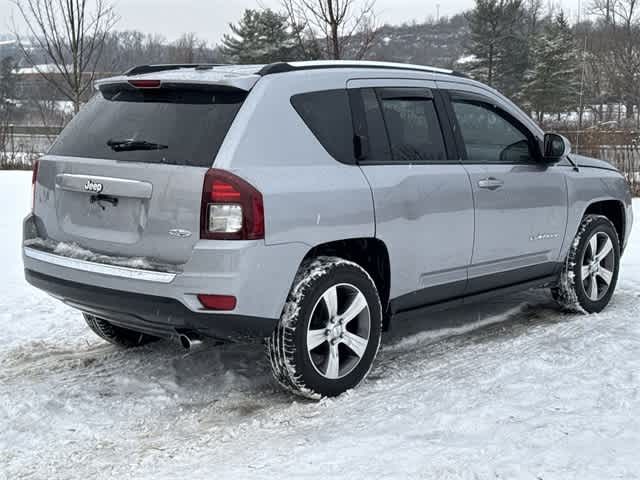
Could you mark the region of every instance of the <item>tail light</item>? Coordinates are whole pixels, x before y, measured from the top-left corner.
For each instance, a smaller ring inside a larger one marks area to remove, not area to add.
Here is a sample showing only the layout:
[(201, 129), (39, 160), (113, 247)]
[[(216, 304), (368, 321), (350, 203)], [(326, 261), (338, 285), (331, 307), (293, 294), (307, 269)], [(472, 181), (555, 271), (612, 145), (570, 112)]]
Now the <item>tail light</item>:
[(201, 230), (200, 235), (201, 239), (224, 240), (244, 240), (263, 239), (265, 234), (263, 200), (261, 193), (244, 180), (224, 170), (216, 169), (211, 169), (205, 174), (201, 207)]
[(33, 165), (32, 178), (32, 212), (34, 212), (35, 206), (35, 192), (38, 173), (39, 165), (39, 161), (35, 160)]
[(230, 311), (235, 309), (236, 305), (236, 297), (228, 295), (221, 295), (199, 294), (197, 297), (205, 309), (209, 310)]

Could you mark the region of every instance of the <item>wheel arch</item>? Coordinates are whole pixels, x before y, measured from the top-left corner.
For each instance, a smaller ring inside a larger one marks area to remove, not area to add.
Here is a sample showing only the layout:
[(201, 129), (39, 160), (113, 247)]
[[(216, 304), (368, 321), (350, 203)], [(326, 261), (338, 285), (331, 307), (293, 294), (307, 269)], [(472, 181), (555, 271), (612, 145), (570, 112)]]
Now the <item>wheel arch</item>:
[(363, 268), (372, 278), (377, 288), (385, 317), (385, 327), (388, 321), (386, 313), (388, 309), (390, 292), (390, 264), (388, 248), (382, 240), (374, 237), (357, 238), (338, 240), (319, 244), (310, 249), (302, 260), (301, 264), (310, 259), (320, 256), (336, 256), (354, 262)]
[(622, 201), (614, 199), (607, 199), (603, 200), (598, 200), (591, 203), (586, 207), (581, 218), (591, 214), (603, 215), (611, 221), (616, 229), (621, 247), (622, 248), (626, 233), (626, 212), (624, 204)]

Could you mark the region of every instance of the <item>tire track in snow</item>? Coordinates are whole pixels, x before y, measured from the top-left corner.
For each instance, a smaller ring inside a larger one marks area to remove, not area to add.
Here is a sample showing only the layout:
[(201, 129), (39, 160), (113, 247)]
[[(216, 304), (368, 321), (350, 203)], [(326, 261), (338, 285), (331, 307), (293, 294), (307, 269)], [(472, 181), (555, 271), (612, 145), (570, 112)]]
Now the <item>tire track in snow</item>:
[[(176, 354), (169, 345), (148, 347), (132, 352), (120, 352), (109, 346), (97, 347), (75, 354), (61, 348), (50, 358), (52, 364), (62, 360), (50, 381), (52, 397), (63, 397), (66, 386), (76, 384), (91, 391), (99, 383), (122, 374), (126, 377), (139, 376), (141, 381), (128, 393), (115, 389), (113, 399), (120, 404), (151, 401), (151, 408), (178, 409), (169, 422), (154, 422), (147, 408), (136, 413), (141, 415), (142, 423), (127, 423), (130, 437), (122, 446), (112, 439), (100, 441), (100, 449), (113, 455), (126, 454), (141, 458), (151, 455), (158, 460), (169, 461), (181, 442), (187, 443), (193, 454), (208, 451), (214, 458), (247, 435), (285, 435), (289, 432), (310, 432), (325, 425), (333, 417), (356, 418), (352, 428), (365, 431), (371, 420), (357, 416), (357, 412), (374, 405), (376, 415), (383, 411), (395, 417), (407, 415), (431, 405), (431, 414), (442, 418), (429, 435), (436, 439), (445, 434), (449, 424), (457, 417), (463, 418), (470, 409), (480, 409), (478, 402), (456, 402), (446, 397), (453, 392), (477, 390), (485, 398), (492, 395), (501, 378), (513, 375), (510, 370), (502, 371), (501, 365), (519, 361), (518, 357), (527, 357), (563, 337), (571, 341), (586, 332), (597, 333), (592, 324), (599, 318), (565, 315), (547, 310), (545, 306), (523, 305), (519, 310), (487, 322), (480, 322), (476, 328), (467, 325), (460, 330), (449, 330), (449, 335), (436, 332), (401, 339), (382, 350), (378, 367), (373, 370), (371, 379), (358, 390), (338, 399), (324, 401), (319, 404), (298, 403), (272, 389), (266, 364), (260, 365), (261, 346), (232, 346), (203, 350), (191, 355)], [(48, 367), (45, 353), (27, 354), (14, 365), (12, 381), (28, 390), (34, 370), (40, 376)], [(166, 383), (176, 382), (178, 399), (166, 399), (161, 391), (158, 401), (153, 403), (151, 383), (157, 382), (156, 374)], [(529, 366), (552, 372), (554, 359), (559, 356), (571, 358), (572, 352), (562, 353), (554, 350), (552, 355)], [(624, 296), (608, 316), (613, 316), (621, 308), (633, 308), (634, 297)], [(209, 381), (226, 382), (225, 395), (202, 386)], [(66, 453), (71, 450), (74, 464), (85, 457), (75, 444), (65, 444)], [(522, 415), (522, 408), (517, 408), (509, 413), (523, 423), (531, 420)], [(54, 463), (63, 468), (69, 457), (55, 455)], [(99, 361), (84, 366), (77, 361), (97, 356)], [(103, 415), (97, 424), (107, 429), (110, 415)], [(74, 411), (81, 415), (91, 415), (91, 411), (75, 407)], [(255, 361), (258, 365), (255, 371), (248, 365)], [(176, 425), (170, 430), (165, 429), (169, 423)], [(390, 445), (396, 440), (388, 438)], [(122, 472), (116, 468), (112, 473)]]

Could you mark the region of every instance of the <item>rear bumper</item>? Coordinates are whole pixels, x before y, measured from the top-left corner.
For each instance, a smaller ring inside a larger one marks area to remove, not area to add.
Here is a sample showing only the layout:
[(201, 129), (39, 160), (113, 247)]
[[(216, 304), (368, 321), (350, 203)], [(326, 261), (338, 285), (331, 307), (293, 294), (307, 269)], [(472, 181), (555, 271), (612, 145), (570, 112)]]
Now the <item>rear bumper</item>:
[(69, 268), (73, 270), (99, 274), (113, 277), (138, 280), (157, 283), (171, 283), (176, 277), (175, 273), (145, 270), (106, 264), (97, 263), (74, 258), (69, 258), (28, 247), (24, 247), (23, 254), (27, 258), (44, 262), (53, 265)]
[[(307, 245), (299, 243), (267, 245), (262, 241), (198, 241), (188, 262), (179, 266), (171, 273), (138, 269), (71, 258), (27, 247), (23, 248), (23, 259), (26, 276), (29, 282), (74, 307), (140, 331), (156, 329), (155, 334), (175, 334), (176, 329), (193, 329), (218, 338), (268, 336), (280, 316), (297, 270), (308, 249)], [(204, 310), (197, 298), (198, 294), (234, 295), (237, 300), (236, 308), (229, 312), (215, 312)], [(24, 221), (24, 240), (46, 237), (43, 227), (39, 228), (38, 217), (30, 215)]]
[(192, 312), (177, 300), (169, 298), (140, 294), (85, 285), (49, 276), (25, 269), (25, 277), (29, 283), (71, 306), (84, 312), (92, 314), (123, 327), (161, 337), (172, 337), (183, 331), (196, 331), (204, 335), (226, 340), (239, 341), (270, 336), (279, 319), (262, 318), (230, 314), (216, 314)]

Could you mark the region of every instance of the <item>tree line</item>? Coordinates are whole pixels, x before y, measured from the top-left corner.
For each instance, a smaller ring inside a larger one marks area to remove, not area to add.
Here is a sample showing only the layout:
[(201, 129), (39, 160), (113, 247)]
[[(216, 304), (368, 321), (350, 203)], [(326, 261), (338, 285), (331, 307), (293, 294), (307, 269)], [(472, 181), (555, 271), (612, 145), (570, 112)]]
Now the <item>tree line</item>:
[(543, 13), (541, 0), (476, 0), (476, 7), (467, 14), (469, 33), (466, 45), (469, 61), (462, 66), (473, 76), (495, 87), (529, 110), (540, 123), (547, 114), (559, 115), (572, 111), (576, 112), (578, 125), (582, 126), (585, 111), (589, 111), (594, 120), (600, 122), (610, 117), (612, 106), (617, 105), (617, 115), (638, 126), (638, 108), (640, 101), (640, 0), (595, 0), (588, 8), (586, 18), (572, 25), (561, 10)]
[(0, 77), (3, 102), (0, 111), (7, 110), (6, 101), (18, 87), (11, 62), (31, 65), (58, 96), (72, 103), (76, 112), (89, 93), (96, 76), (121, 71), (135, 64), (168, 63), (232, 63), (257, 64), (285, 61), (323, 59), (367, 59), (429, 62), (429, 55), (423, 55), (444, 28), (448, 28), (447, 47), (456, 54), (438, 66), (455, 68), (498, 89), (528, 111), (539, 123), (556, 119), (575, 120), (580, 128), (586, 121), (601, 122), (611, 118), (615, 107), (619, 122), (638, 125), (640, 97), (640, 0), (592, 0), (583, 18), (572, 23), (561, 10), (543, 6), (542, 0), (476, 0), (473, 9), (452, 19), (431, 19), (404, 34), (405, 41), (392, 50), (383, 47), (391, 41), (388, 32), (401, 28), (379, 24), (374, 0), (281, 0), (279, 9), (246, 9), (239, 20), (231, 24), (219, 44), (212, 46), (194, 34), (186, 34), (172, 43), (159, 36), (133, 31), (116, 31), (118, 14), (108, 0), (13, 0), (28, 28), (25, 36), (15, 32), (21, 46), (21, 59), (3, 60)]

